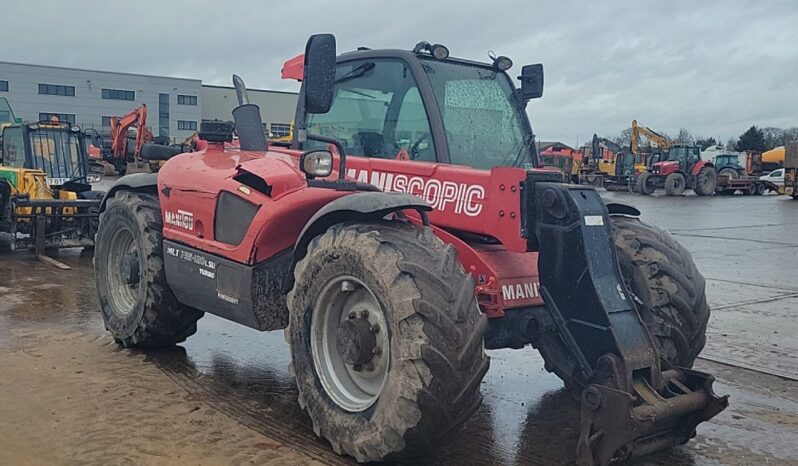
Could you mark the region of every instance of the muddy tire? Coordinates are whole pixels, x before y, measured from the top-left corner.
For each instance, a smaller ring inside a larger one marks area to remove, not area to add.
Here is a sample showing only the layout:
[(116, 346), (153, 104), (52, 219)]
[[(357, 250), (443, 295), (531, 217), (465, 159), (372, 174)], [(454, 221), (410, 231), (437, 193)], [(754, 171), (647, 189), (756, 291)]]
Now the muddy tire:
[(639, 176), (638, 181), (638, 190), (641, 194), (645, 195), (649, 195), (653, 194), (656, 190), (656, 185), (653, 174), (648, 172), (644, 172)]
[[(641, 316), (654, 339), (659, 351), (663, 369), (676, 366), (691, 367), (706, 343), (706, 329), (710, 314), (710, 309), (706, 300), (704, 279), (697, 269), (689, 252), (662, 229), (646, 224), (635, 218), (612, 216), (613, 236), (622, 276), (627, 289), (634, 299)], [(575, 362), (555, 331), (549, 331), (544, 334), (536, 345), (544, 359), (546, 369), (558, 375), (568, 387), (580, 387), (584, 382), (577, 377)]]
[(682, 195), (685, 189), (686, 185), (686, 181), (684, 175), (680, 173), (670, 173), (666, 178), (664, 183), (665, 187), (666, 194), (670, 196), (678, 196)]
[(694, 192), (700, 196), (708, 196), (714, 194), (717, 186), (717, 173), (713, 167), (704, 166), (696, 176)]
[[(484, 352), (483, 337), (487, 322), (476, 306), (473, 278), (464, 272), (453, 246), (446, 245), (427, 228), (421, 229), (403, 222), (380, 222), (369, 224), (338, 224), (311, 242), (307, 254), (295, 267), (295, 285), (287, 297), (291, 314), (288, 335), (292, 350), (292, 363), (297, 382), (300, 406), (309, 413), (316, 434), (327, 439), (337, 453), (350, 455), (363, 462), (419, 455), (437, 447), (459, 429), (481, 403), (480, 383), (490, 363)], [(341, 345), (354, 341), (348, 329), (363, 329), (353, 343), (342, 350)], [(341, 321), (333, 337), (327, 332)]]
[(179, 303), (169, 288), (164, 271), (162, 239), (162, 218), (158, 199), (155, 195), (123, 191), (108, 201), (105, 211), (101, 214), (96, 239), (94, 260), (95, 276), (101, 313), (106, 326), (116, 342), (125, 347), (155, 347), (172, 345), (183, 341), (197, 330), (196, 323), (203, 313)]

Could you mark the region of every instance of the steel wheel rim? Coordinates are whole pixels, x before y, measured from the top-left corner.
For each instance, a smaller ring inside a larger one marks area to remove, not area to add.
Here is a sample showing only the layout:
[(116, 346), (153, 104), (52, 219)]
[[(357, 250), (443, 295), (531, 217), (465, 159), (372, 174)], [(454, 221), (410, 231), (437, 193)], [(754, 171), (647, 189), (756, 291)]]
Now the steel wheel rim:
[[(379, 397), (386, 383), (390, 362), (390, 342), (385, 314), (375, 294), (360, 280), (352, 276), (340, 276), (329, 281), (323, 288), (314, 305), (311, 321), (310, 337), (314, 368), (325, 391), (338, 406), (350, 412), (362, 411), (373, 405)], [(344, 361), (337, 348), (339, 327), (344, 321), (351, 318), (352, 313), (369, 322), (379, 351), (372, 356), (370, 371), (363, 365), (359, 368)]]
[(115, 312), (123, 316), (129, 315), (135, 308), (139, 286), (138, 280), (130, 284), (130, 278), (124, 276), (125, 260), (132, 254), (138, 255), (137, 245), (133, 233), (125, 227), (121, 227), (114, 232), (109, 242), (108, 257), (108, 268), (107, 273), (108, 277), (109, 293)]

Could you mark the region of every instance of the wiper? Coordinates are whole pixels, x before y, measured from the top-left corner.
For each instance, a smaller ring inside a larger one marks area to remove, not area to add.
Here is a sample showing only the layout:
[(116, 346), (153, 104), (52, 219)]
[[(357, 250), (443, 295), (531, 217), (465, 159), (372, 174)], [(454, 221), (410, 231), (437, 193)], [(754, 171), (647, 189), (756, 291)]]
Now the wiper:
[(341, 88), (340, 91), (344, 91), (358, 95), (366, 97), (370, 99), (375, 99), (377, 98), (373, 96), (363, 92), (357, 91), (351, 89)]
[(529, 134), (527, 134), (518, 153), (515, 157), (513, 163), (508, 166), (515, 167), (519, 165), (523, 157), (528, 150), (531, 143), (535, 138)]
[(361, 77), (367, 73), (367, 72), (372, 70), (375, 66), (375, 62), (367, 62), (354, 68), (349, 72), (336, 80), (335, 83), (341, 83), (345, 82)]

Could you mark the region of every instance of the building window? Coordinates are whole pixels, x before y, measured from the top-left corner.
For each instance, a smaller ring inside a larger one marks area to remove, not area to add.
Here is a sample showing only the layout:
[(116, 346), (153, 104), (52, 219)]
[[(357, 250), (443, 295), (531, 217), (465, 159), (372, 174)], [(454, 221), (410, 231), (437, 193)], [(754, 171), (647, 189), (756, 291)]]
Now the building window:
[(8, 92), (9, 90), (9, 85), (8, 81), (4, 80), (0, 80), (0, 92)]
[(279, 137), (288, 136), (290, 133), (290, 124), (280, 123), (271, 123), (270, 128), (270, 132), (272, 133), (272, 137)]
[(75, 96), (75, 87), (73, 86), (60, 85), (50, 84), (44, 84), (40, 83), (38, 86), (38, 93), (47, 95), (70, 96)]
[(119, 100), (126, 100), (131, 101), (135, 100), (135, 93), (134, 91), (114, 89), (108, 89), (102, 88), (102, 99)]
[(76, 120), (75, 118), (75, 114), (53, 113), (39, 113), (39, 121), (50, 121), (53, 117), (57, 118), (61, 123), (66, 122), (74, 125)]
[(197, 104), (197, 96), (185, 95), (178, 95), (177, 98), (177, 104), (182, 105), (192, 105), (196, 106)]
[(159, 93), (159, 136), (164, 137), (169, 137), (170, 123), (170, 98), (169, 94), (165, 93)]
[(196, 131), (197, 129), (197, 122), (195, 121), (178, 120), (178, 130), (185, 130)]
[(102, 127), (105, 128), (110, 128), (111, 126), (111, 116), (102, 116)]

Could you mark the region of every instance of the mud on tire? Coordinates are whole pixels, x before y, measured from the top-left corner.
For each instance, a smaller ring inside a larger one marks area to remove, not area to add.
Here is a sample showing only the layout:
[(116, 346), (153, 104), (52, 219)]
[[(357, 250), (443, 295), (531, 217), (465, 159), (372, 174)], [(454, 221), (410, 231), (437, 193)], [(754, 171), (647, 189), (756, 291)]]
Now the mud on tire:
[[(642, 318), (655, 340), (664, 369), (674, 366), (691, 367), (706, 343), (706, 329), (710, 314), (710, 309), (706, 300), (704, 279), (697, 269), (689, 252), (662, 229), (643, 223), (639, 219), (621, 216), (612, 216), (614, 242), (623, 279), (635, 301)], [(537, 345), (546, 364), (546, 369), (558, 375), (569, 388), (582, 385), (575, 375), (575, 362), (555, 331), (544, 333)]]
[(714, 194), (717, 186), (717, 171), (712, 167), (706, 166), (702, 168), (696, 176), (694, 192), (698, 195), (701, 196), (708, 196)]
[(95, 275), (101, 313), (106, 326), (116, 342), (125, 347), (152, 347), (172, 345), (183, 341), (197, 330), (196, 323), (204, 313), (179, 303), (169, 288), (164, 271), (162, 239), (162, 220), (158, 197), (149, 194), (121, 191), (108, 201), (107, 207), (101, 215), (96, 238), (94, 261)]
[[(310, 414), (316, 434), (327, 439), (337, 453), (350, 455), (362, 462), (417, 455), (436, 447), (458, 430), (481, 403), (480, 383), (490, 363), (484, 352), (483, 337), (487, 322), (476, 305), (473, 278), (464, 272), (453, 246), (446, 245), (427, 228), (420, 229), (406, 222), (383, 222), (367, 224), (341, 224), (334, 226), (312, 241), (307, 254), (295, 267), (295, 286), (287, 297), (291, 313), (289, 335), (292, 351), (292, 362), (297, 381), (300, 405)], [(389, 370), (377, 399), (368, 407), (356, 412), (346, 410), (333, 400), (322, 384), (312, 349), (311, 324), (316, 303), (326, 284), (342, 276), (353, 276), (371, 289), (385, 315), (390, 343)]]

